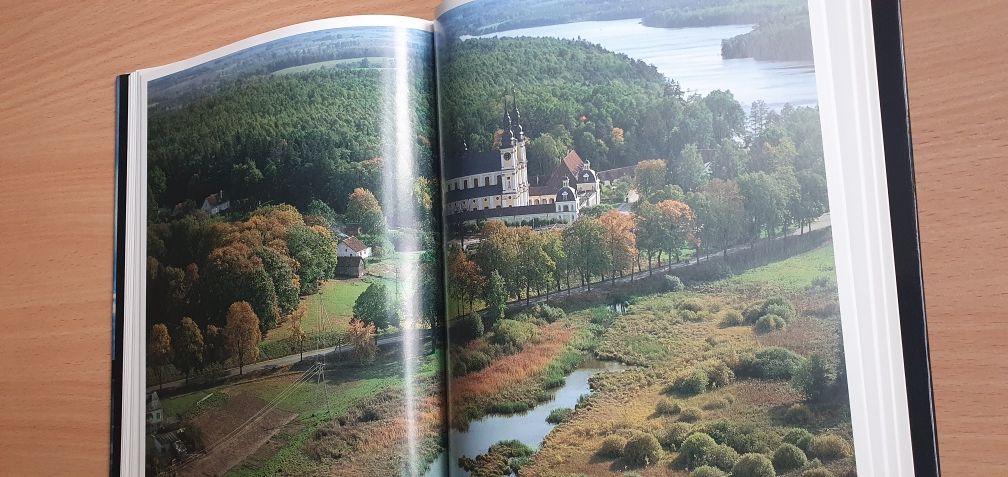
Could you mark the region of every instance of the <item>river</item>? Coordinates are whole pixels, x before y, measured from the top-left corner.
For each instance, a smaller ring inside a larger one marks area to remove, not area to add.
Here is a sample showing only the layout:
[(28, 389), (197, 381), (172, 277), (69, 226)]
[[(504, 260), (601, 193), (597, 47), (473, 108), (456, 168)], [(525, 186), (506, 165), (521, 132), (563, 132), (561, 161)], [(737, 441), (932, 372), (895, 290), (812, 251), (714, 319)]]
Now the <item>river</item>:
[(717, 89), (731, 91), (747, 112), (753, 101), (762, 100), (770, 107), (779, 110), (786, 102), (795, 105), (816, 105), (817, 101), (814, 65), (810, 62), (757, 61), (750, 58), (724, 60), (721, 56), (721, 40), (751, 31), (753, 25), (733, 25), (687, 28), (655, 28), (642, 25), (640, 19), (607, 21), (592, 21), (510, 30), (483, 35), (487, 37), (549, 37), (567, 39), (582, 39), (599, 45), (606, 49), (652, 64), (665, 76), (674, 80), (688, 93), (706, 94)]
[(464, 432), (450, 431), (450, 441), (451, 455), (446, 461), (444, 453), (438, 457), (426, 475), (430, 477), (445, 475), (443, 466), (448, 465), (452, 476), (470, 476), (458, 466), (458, 458), (462, 456), (473, 457), (486, 453), (493, 444), (505, 440), (515, 439), (537, 450), (542, 441), (556, 425), (546, 422), (547, 416), (554, 410), (560, 408), (573, 408), (580, 397), (590, 392), (588, 380), (594, 375), (604, 371), (620, 371), (627, 368), (622, 364), (588, 358), (580, 367), (568, 375), (562, 387), (557, 390), (552, 399), (524, 413), (505, 415), (491, 415), (471, 422), (468, 429)]

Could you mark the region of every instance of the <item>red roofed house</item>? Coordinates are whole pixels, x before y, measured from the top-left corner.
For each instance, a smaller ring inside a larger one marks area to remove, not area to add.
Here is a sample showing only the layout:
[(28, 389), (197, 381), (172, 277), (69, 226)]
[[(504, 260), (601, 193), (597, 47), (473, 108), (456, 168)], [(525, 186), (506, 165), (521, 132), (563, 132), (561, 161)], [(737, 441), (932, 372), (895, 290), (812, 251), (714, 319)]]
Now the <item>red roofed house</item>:
[(351, 236), (339, 242), (337, 253), (338, 257), (357, 257), (363, 259), (369, 258), (372, 252), (371, 248), (355, 237)]

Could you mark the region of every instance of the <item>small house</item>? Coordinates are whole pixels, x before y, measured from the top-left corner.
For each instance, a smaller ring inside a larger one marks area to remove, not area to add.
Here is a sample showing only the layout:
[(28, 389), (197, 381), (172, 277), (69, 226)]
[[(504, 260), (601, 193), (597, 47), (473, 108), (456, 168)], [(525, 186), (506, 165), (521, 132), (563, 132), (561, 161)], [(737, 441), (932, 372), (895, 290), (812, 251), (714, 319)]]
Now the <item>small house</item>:
[(337, 254), (338, 257), (358, 257), (364, 259), (369, 258), (372, 253), (371, 247), (368, 246), (354, 236), (350, 236), (339, 242)]
[(216, 215), (228, 209), (230, 205), (230, 201), (225, 201), (223, 197), (223, 191), (219, 191), (218, 193), (209, 195), (205, 199), (201, 208), (203, 211), (209, 215)]
[(351, 278), (362, 278), (365, 271), (365, 264), (363, 258), (356, 256), (340, 256), (337, 258), (336, 275), (340, 277)]
[(156, 391), (146, 395), (146, 416), (145, 421), (148, 432), (158, 429), (164, 421), (164, 416), (163, 409)]
[(361, 228), (360, 224), (356, 223), (349, 223), (344, 225), (342, 232), (348, 236), (359, 236), (361, 232)]

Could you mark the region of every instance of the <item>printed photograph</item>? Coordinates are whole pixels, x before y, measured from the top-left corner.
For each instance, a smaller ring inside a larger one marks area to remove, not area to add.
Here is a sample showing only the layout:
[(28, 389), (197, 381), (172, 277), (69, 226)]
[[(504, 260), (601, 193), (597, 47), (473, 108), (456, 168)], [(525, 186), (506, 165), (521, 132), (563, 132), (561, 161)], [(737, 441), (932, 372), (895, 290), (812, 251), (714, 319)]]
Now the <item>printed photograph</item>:
[(441, 203), (439, 185), (433, 45), (430, 32), (397, 27), (361, 27), (319, 31), (268, 42), (152, 81), (149, 85), (146, 328), (146, 474), (161, 476), (308, 476), (421, 475), (445, 448), (444, 419)]
[(856, 468), (808, 9), (805, 0), (551, 0), (474, 0), (446, 11), (438, 20), (438, 67), (447, 271), (449, 467), (453, 476), (690, 476), (694, 477), (855, 476)]

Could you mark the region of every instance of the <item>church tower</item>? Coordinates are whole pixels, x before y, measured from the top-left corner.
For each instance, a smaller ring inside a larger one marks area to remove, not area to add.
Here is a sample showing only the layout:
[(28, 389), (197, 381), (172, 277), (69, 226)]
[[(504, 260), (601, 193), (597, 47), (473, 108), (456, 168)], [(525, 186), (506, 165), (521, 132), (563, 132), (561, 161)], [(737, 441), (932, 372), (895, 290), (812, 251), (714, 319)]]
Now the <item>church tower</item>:
[(520, 122), (520, 113), (515, 105), (511, 110), (504, 99), (504, 113), (501, 125), (503, 132), (500, 146), (502, 193), (502, 207), (524, 206), (529, 204), (529, 188), (527, 167), (526, 144), (523, 128)]

